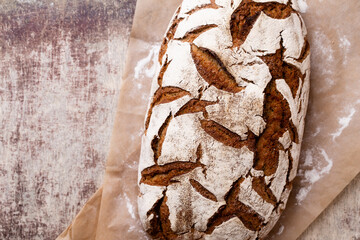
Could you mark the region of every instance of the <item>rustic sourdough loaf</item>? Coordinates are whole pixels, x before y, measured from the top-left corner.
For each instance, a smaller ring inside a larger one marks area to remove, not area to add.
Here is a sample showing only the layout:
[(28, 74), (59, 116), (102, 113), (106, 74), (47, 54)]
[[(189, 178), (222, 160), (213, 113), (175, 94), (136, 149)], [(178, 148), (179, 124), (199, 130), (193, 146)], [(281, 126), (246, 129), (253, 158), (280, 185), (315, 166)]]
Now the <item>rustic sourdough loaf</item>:
[(145, 230), (155, 239), (227, 239), (236, 240), (263, 239), (275, 225), (286, 204), (297, 170), (309, 93), (310, 59), (306, 28), (298, 10), (297, 1), (291, 0), (185, 0), (174, 15), (163, 42), (159, 55), (160, 70), (152, 84), (152, 96), (145, 122), (145, 133), (142, 140), (139, 174), (140, 195), (138, 200), (139, 214)]

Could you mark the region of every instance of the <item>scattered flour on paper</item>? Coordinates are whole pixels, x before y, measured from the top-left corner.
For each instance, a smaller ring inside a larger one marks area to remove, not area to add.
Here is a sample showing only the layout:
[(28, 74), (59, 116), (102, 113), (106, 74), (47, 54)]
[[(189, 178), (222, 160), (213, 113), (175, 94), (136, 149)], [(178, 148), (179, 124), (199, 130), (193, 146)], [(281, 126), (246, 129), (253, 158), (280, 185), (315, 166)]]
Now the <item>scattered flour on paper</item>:
[(126, 194), (127, 193), (124, 193), (125, 201), (126, 199), (126, 204), (128, 211), (133, 219), (136, 219), (134, 208), (134, 207), (129, 198)]
[(281, 225), (277, 233), (277, 235), (281, 235), (283, 232), (285, 227), (282, 225)]
[(301, 202), (305, 199), (312, 188), (313, 184), (320, 180), (324, 175), (329, 174), (333, 166), (333, 161), (329, 157), (325, 150), (322, 148), (313, 147), (315, 148), (310, 149), (305, 152), (305, 161), (301, 164), (298, 175), (301, 179), (301, 184), (306, 186), (299, 190), (296, 196), (297, 204), (301, 205)]
[(318, 135), (321, 131), (321, 128), (319, 127), (317, 127), (314, 132), (315, 133), (312, 133), (313, 138), (314, 137)]
[(347, 64), (348, 60), (348, 55), (350, 51), (351, 43), (346, 35), (344, 35), (339, 37), (339, 42), (340, 40), (339, 47), (343, 50), (344, 58), (344, 59), (342, 63), (343, 65)]
[(344, 130), (348, 127), (353, 117), (356, 112), (356, 109), (351, 107), (350, 112), (347, 116), (339, 118), (338, 123), (339, 121), (340, 127), (336, 132), (331, 134), (332, 136), (333, 141), (335, 141), (335, 139), (341, 135)]
[(320, 29), (315, 29), (317, 30), (313, 30), (312, 39), (312, 45), (317, 46), (317, 47), (312, 49), (312, 56), (316, 59), (322, 59), (322, 67), (318, 69), (318, 73), (321, 78), (325, 80), (325, 81), (322, 87), (317, 89), (312, 89), (318, 92), (326, 92), (332, 89), (336, 82), (334, 79), (334, 65), (342, 63), (335, 58), (335, 52), (333, 44), (333, 39), (330, 38), (324, 31)]
[(351, 43), (348, 39), (346, 35), (345, 35), (341, 37), (340, 38), (340, 47), (345, 49), (348, 50), (349, 50), (349, 49), (351, 45)]
[[(144, 58), (138, 61), (135, 68), (135, 79), (137, 79), (143, 74), (145, 74), (145, 76), (151, 78), (155, 75), (156, 71), (156, 62), (160, 48), (160, 44), (156, 44), (151, 47), (148, 55)], [(141, 88), (141, 86), (137, 86), (140, 88)]]

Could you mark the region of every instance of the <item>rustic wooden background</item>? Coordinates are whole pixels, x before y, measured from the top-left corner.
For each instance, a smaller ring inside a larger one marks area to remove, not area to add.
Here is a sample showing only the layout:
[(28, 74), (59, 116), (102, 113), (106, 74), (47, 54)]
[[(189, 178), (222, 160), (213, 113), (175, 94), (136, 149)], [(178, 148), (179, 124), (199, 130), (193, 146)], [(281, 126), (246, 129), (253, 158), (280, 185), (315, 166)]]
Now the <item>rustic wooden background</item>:
[[(0, 239), (55, 239), (71, 221), (82, 206), (101, 184), (112, 128), (119, 91), (126, 50), (137, 0), (0, 0), (0, 166)], [(360, 240), (360, 174), (299, 239), (304, 240), (321, 239), (336, 240), (340, 239)]]

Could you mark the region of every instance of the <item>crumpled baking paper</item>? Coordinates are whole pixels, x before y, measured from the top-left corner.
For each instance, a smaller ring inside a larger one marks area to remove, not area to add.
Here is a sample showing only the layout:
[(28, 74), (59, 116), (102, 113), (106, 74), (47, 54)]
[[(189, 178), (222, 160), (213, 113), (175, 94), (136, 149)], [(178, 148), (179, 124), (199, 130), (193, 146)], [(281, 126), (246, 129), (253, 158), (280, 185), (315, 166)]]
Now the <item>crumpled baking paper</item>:
[[(335, 0), (298, 0), (307, 26), (312, 52), (311, 92), (299, 170), (287, 207), (277, 225), (269, 236), (268, 239), (287, 240), (296, 239), (316, 218), (360, 171), (359, 159), (360, 151), (358, 140), (360, 136), (360, 62), (360, 45), (357, 41), (360, 37), (360, 32), (356, 27), (360, 22), (360, 2), (356, 0), (339, 1)], [(62, 240), (99, 239), (150, 239), (142, 229), (137, 212), (137, 169), (140, 150), (140, 139), (144, 130), (143, 126), (146, 109), (148, 104), (151, 81), (158, 67), (156, 60), (159, 47), (172, 15), (181, 1), (177, 0), (138, 0), (127, 56), (120, 96), (103, 185), (86, 204), (70, 225), (57, 239)]]

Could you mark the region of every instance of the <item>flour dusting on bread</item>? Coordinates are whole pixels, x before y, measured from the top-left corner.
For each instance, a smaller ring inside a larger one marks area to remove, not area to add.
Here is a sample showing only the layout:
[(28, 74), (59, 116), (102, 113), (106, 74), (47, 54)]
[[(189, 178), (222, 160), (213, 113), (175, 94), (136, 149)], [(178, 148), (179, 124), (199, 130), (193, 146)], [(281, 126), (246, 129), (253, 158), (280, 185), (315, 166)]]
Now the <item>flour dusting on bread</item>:
[(139, 184), (141, 192), (139, 199), (139, 214), (145, 230), (155, 239), (262, 239), (270, 232), (284, 209), (296, 174), (305, 120), (310, 84), (310, 52), (305, 25), (299, 13), (300, 7), (297, 1), (292, 0), (184, 0), (172, 19), (160, 50), (159, 59), (160, 69), (153, 82), (152, 96), (145, 122), (145, 132), (142, 142), (139, 171)]

